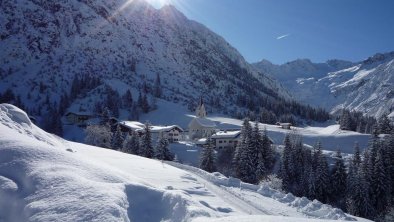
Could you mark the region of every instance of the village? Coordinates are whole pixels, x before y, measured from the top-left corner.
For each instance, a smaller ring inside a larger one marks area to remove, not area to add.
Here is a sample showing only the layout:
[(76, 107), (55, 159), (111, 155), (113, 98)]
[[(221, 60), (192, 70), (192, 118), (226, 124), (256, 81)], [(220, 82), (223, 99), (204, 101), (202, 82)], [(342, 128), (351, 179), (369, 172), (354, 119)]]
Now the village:
[[(178, 125), (156, 125), (150, 124), (150, 130), (152, 138), (152, 142), (155, 143), (160, 138), (166, 138), (170, 144), (170, 149), (177, 157), (180, 161), (186, 164), (197, 166), (201, 149), (207, 143), (207, 139), (209, 136), (212, 140), (216, 150), (229, 149), (235, 149), (241, 138), (241, 131), (240, 127), (235, 127), (230, 129), (226, 128), (222, 128), (213, 121), (207, 118), (207, 112), (202, 98), (200, 98), (197, 105), (194, 118), (191, 119), (186, 129)], [(124, 136), (129, 135), (135, 131), (141, 137), (144, 131), (144, 123), (136, 121), (120, 120), (111, 117), (109, 121), (113, 128), (119, 127)], [(97, 116), (87, 112), (67, 112), (65, 116), (67, 123), (84, 128), (93, 122), (98, 122)], [(276, 123), (277, 127), (286, 130), (290, 130), (292, 127), (290, 123)], [(274, 141), (270, 139), (271, 145)]]

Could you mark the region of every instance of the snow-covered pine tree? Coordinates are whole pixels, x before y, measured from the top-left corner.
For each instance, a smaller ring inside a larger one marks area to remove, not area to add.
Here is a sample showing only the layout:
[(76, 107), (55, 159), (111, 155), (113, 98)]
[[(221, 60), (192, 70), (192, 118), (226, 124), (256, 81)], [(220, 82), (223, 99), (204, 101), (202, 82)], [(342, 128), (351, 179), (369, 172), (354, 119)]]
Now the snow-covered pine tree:
[(353, 215), (363, 217), (370, 218), (374, 214), (374, 210), (370, 203), (370, 201), (368, 193), (368, 183), (366, 182), (363, 170), (359, 169), (358, 171), (354, 172), (354, 180), (351, 189), (352, 189), (349, 193), (348, 191), (347, 208), (348, 212)]
[(334, 167), (333, 167), (331, 171), (332, 191), (330, 197), (332, 205), (333, 204), (338, 207), (342, 209), (345, 209), (345, 199), (347, 187), (347, 174), (343, 159), (342, 160), (342, 155), (340, 150), (338, 148), (335, 158), (336, 158)]
[(160, 160), (166, 160), (171, 161), (175, 158), (174, 157), (170, 151), (168, 147), (169, 145), (169, 141), (162, 135), (160, 135), (156, 145), (155, 153), (155, 157)]
[(152, 145), (152, 141), (151, 134), (150, 125), (147, 121), (144, 125), (142, 133), (143, 134), (140, 141), (140, 155), (149, 158), (153, 158), (154, 156), (154, 149)]
[(387, 113), (385, 113), (379, 118), (378, 123), (378, 129), (379, 133), (384, 134), (390, 134), (393, 129), (393, 126), (390, 121)]
[(284, 146), (282, 156), (281, 166), (280, 177), (282, 178), (283, 182), (283, 188), (285, 191), (289, 191), (291, 187), (292, 183), (292, 179), (291, 170), (292, 166), (290, 164), (291, 157), (292, 151), (292, 146), (290, 138), (290, 134), (286, 134), (284, 140)]
[(122, 151), (126, 153), (137, 155), (141, 154), (140, 153), (139, 149), (140, 145), (140, 143), (138, 135), (135, 131), (132, 131), (130, 135), (128, 135), (123, 144), (123, 148)]
[(252, 144), (252, 129), (248, 118), (245, 118), (241, 130), (241, 140), (236, 149), (234, 160), (235, 172), (235, 176), (245, 182), (254, 183), (256, 182), (256, 165), (253, 166), (252, 149), (253, 151)]
[(339, 122), (340, 126), (340, 129), (345, 130), (351, 130), (351, 119), (350, 112), (347, 110), (343, 109), (341, 114)]
[(390, 192), (391, 194), (390, 186), (388, 182), (392, 180), (389, 177), (389, 172), (388, 172), (384, 162), (385, 154), (383, 149), (379, 149), (376, 156), (374, 166), (373, 165), (372, 183), (369, 185), (372, 186), (371, 203), (375, 209), (377, 214), (384, 213), (388, 209), (390, 201)]
[(274, 165), (275, 158), (274, 156), (274, 152), (271, 146), (271, 142), (269, 137), (268, 136), (266, 127), (265, 129), (264, 127), (263, 132), (261, 137), (262, 143), (262, 156), (264, 163), (264, 167), (267, 171), (267, 173), (270, 173)]
[(213, 172), (216, 170), (215, 161), (214, 150), (214, 146), (213, 141), (210, 136), (207, 139), (206, 144), (203, 148), (201, 153), (200, 162), (200, 168), (208, 172)]
[(114, 132), (111, 139), (111, 148), (115, 150), (121, 150), (123, 146), (124, 138), (123, 134), (119, 125), (118, 124)]
[(90, 145), (102, 147), (106, 148), (110, 148), (111, 144), (110, 143), (112, 134), (108, 125), (88, 125), (85, 130), (86, 137), (85, 138), (85, 142)]
[(316, 199), (324, 203), (326, 203), (330, 192), (330, 178), (328, 164), (326, 159), (322, 152), (321, 142), (318, 142), (317, 147), (316, 154), (317, 165), (315, 173)]

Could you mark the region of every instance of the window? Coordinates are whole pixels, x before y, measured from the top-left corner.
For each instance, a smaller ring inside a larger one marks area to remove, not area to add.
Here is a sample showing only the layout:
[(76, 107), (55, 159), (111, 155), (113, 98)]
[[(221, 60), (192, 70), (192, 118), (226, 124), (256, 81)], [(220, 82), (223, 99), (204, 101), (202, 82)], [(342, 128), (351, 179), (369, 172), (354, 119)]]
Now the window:
[(219, 143), (222, 143), (221, 139), (220, 141), (219, 139)]
[(169, 136), (173, 136), (173, 134), (171, 133), (169, 133)]
[(229, 143), (232, 143), (234, 141), (230, 140)]

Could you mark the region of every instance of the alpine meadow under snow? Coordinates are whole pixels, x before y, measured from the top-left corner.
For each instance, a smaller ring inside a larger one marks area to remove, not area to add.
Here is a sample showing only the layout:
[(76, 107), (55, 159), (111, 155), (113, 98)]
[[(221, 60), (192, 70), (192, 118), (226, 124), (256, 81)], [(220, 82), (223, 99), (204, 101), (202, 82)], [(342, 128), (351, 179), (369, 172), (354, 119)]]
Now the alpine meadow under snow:
[(297, 197), (274, 190), (264, 185), (260, 186), (243, 183), (236, 179), (230, 179), (218, 173), (211, 174), (196, 168), (176, 163), (154, 160), (97, 147), (67, 141), (43, 131), (31, 122), (25, 112), (11, 105), (3, 104), (0, 107), (0, 189), (1, 198), (0, 205), (0, 221), (147, 221), (288, 221), (310, 221), (314, 218), (323, 219), (315, 221), (345, 220), (356, 221), (368, 221), (344, 213), (340, 210), (319, 202)]

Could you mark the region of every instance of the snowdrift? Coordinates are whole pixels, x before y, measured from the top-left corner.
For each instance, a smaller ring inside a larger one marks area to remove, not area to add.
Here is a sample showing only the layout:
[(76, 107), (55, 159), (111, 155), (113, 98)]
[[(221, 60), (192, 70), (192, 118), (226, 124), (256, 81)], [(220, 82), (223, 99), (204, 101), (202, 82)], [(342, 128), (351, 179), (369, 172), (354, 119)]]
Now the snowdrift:
[(210, 174), (195, 168), (173, 163), (169, 164), (111, 150), (70, 142), (45, 132), (32, 124), (25, 112), (11, 105), (0, 103), (0, 221), (190, 221), (194, 220), (253, 221), (257, 220), (272, 221), (304, 221), (310, 218), (316, 218), (367, 221), (361, 218), (353, 217), (327, 205), (286, 194), (267, 188), (241, 183), (235, 179), (227, 178), (217, 173)]

